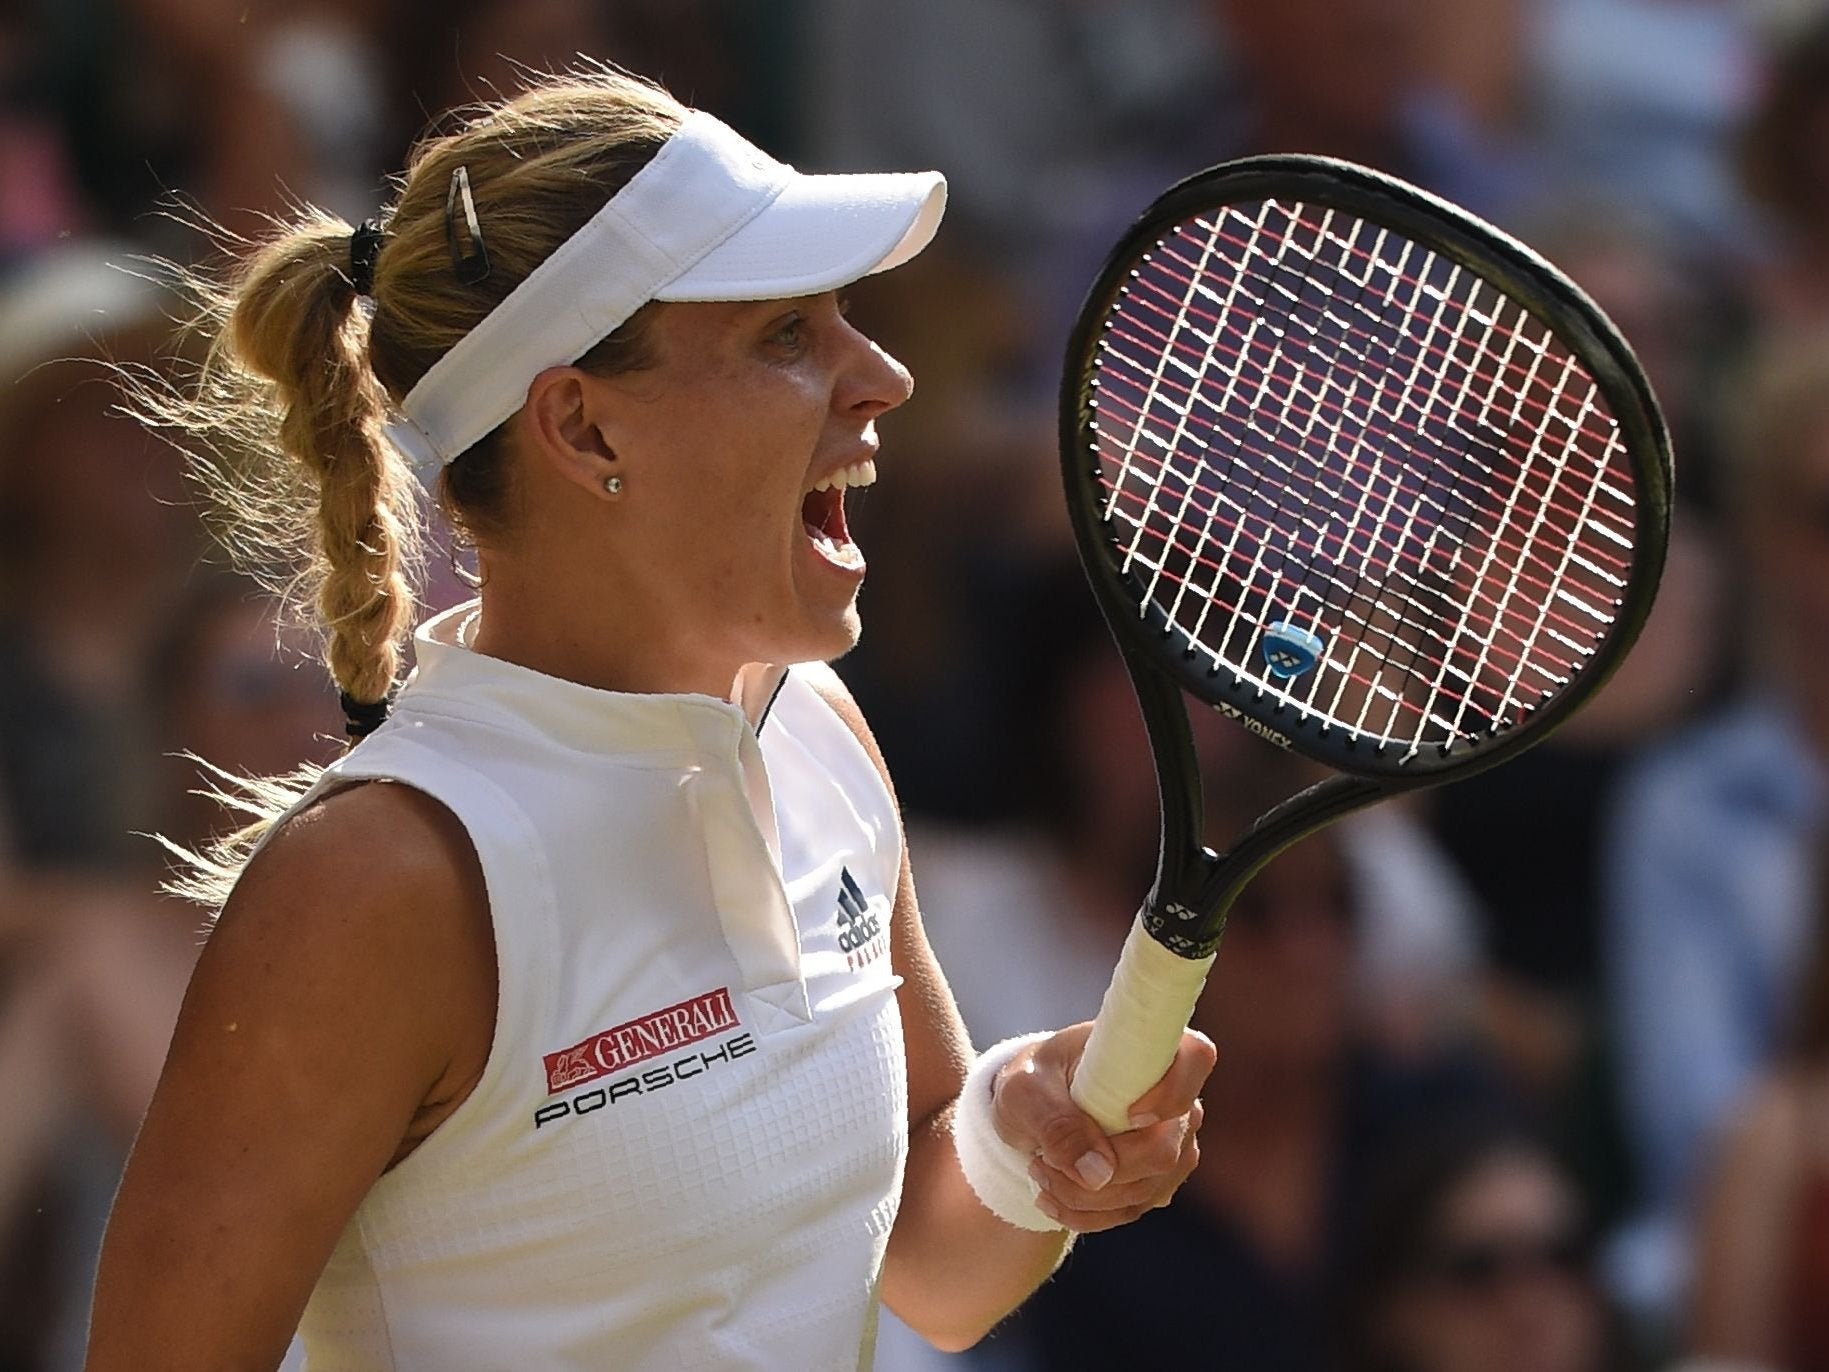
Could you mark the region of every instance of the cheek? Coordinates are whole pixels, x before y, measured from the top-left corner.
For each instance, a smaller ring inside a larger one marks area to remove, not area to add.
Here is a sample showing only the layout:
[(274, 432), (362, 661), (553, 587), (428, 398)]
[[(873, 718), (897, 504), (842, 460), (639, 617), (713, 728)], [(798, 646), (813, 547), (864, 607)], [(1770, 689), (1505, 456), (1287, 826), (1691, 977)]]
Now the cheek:
[(687, 502), (700, 501), (708, 514), (715, 509), (734, 522), (779, 517), (785, 501), (798, 502), (825, 421), (826, 409), (807, 387), (782, 383), (768, 386), (709, 384), (678, 396), (667, 424), (666, 462), (669, 484), (676, 483)]

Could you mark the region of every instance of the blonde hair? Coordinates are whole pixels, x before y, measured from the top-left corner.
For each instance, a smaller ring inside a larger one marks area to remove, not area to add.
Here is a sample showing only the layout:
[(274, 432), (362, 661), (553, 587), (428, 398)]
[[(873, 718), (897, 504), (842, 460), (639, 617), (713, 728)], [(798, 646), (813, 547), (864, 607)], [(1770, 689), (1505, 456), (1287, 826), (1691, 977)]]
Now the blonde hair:
[[(329, 673), (350, 702), (373, 706), (389, 699), (414, 616), (421, 557), (417, 478), (380, 432), (388, 401), (399, 402), (426, 371), (558, 246), (578, 230), (673, 134), (688, 111), (661, 88), (614, 69), (595, 67), (537, 78), (512, 99), (459, 112), (455, 128), (420, 142), (381, 221), (385, 233), (374, 265), (371, 309), (359, 305), (350, 260), (352, 225), (309, 206), (251, 249), (224, 278), (184, 272), (207, 345), (204, 361), (186, 385), (165, 387), (143, 376), (128, 377), (128, 410), (149, 424), (178, 430), (191, 456), (191, 472), (210, 499), (212, 528), (235, 560), (322, 630)], [(307, 768), (286, 778), (240, 778), (213, 771), (218, 799), (254, 821), (203, 855), (189, 854), (171, 889), (218, 907), (260, 835), (317, 779)], [(449, 464), (440, 482), (439, 501), (457, 529), (478, 542), (504, 539), (512, 528), (512, 483), (500, 428)], [(488, 255), (489, 275), (471, 285), (459, 280), (447, 231), (447, 193), (458, 168), (465, 168)], [(644, 309), (578, 361), (602, 375), (645, 366)]]

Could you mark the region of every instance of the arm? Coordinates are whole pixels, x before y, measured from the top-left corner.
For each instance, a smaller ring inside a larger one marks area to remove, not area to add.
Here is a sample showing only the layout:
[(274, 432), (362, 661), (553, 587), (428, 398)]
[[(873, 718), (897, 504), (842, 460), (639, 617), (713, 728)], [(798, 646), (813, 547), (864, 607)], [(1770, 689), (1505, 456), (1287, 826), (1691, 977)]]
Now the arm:
[[(903, 1199), (887, 1252), (882, 1288), (884, 1300), (907, 1324), (944, 1350), (968, 1348), (1026, 1299), (1060, 1262), (1072, 1232), (1089, 1232), (1129, 1222), (1168, 1200), (1199, 1159), (1195, 1135), (1201, 1116), (1195, 1095), (1213, 1065), (1214, 1049), (1204, 1037), (1188, 1032), (1174, 1066), (1133, 1112), (1156, 1115), (1161, 1122), (1110, 1138), (1072, 1103), (1067, 1089), (1091, 1025), (1077, 1025), (1017, 1054), (994, 1078), (992, 1108), (997, 1131), (1007, 1144), (1038, 1155), (1032, 1174), (1043, 1188), (1038, 1205), (1064, 1228), (1043, 1232), (1020, 1229), (994, 1216), (979, 1200), (961, 1170), (953, 1135), (954, 1115), (974, 1057), (968, 1036), (921, 926), (906, 845), (892, 920), (892, 959), (903, 981), (899, 994), (908, 1062), (910, 1139)], [(886, 765), (853, 700), (832, 672), (799, 667), (860, 739), (888, 781)]]
[(310, 1292), (346, 1222), (377, 1178), (467, 1095), (488, 1055), (494, 1020), (493, 940), (480, 869), (459, 822), (439, 805), (408, 787), (370, 783), (337, 794), (288, 823), (247, 868), (202, 955), (185, 999), (170, 1053), (116, 1200), (100, 1264), (87, 1372), (274, 1369), (282, 1359)]
[(1746, 909), (1745, 884), (1733, 882), (1734, 866), (1767, 855), (1742, 843), (1729, 855), (1705, 797), (1710, 779), (1695, 766), (1676, 767), (1641, 764), (1622, 786), (1609, 831), (1604, 939), (1626, 1129), (1644, 1164), (1645, 1203), (1652, 1215), (1688, 1227), (1697, 1154), (1770, 1049), (1764, 998), (1750, 926), (1761, 912)]
[(1706, 1186), (1696, 1247), (1696, 1272), (1692, 1301), (1692, 1348), (1697, 1354), (1776, 1367), (1785, 1360), (1784, 1302), (1792, 1287), (1784, 1252), (1793, 1229), (1805, 1126), (1797, 1079), (1780, 1077), (1762, 1084), (1728, 1130)]

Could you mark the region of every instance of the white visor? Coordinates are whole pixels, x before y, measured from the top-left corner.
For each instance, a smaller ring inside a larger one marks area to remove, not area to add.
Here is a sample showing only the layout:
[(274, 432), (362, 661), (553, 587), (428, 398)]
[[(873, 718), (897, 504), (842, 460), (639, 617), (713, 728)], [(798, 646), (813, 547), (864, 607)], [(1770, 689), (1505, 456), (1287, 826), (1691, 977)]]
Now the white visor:
[(805, 175), (771, 158), (711, 115), (693, 111), (647, 165), (436, 363), (410, 391), (385, 431), (429, 486), (442, 468), (522, 408), (531, 380), (548, 367), (573, 363), (648, 302), (786, 299), (830, 290), (912, 259), (932, 239), (945, 208), (945, 181), (937, 172), (852, 175)]

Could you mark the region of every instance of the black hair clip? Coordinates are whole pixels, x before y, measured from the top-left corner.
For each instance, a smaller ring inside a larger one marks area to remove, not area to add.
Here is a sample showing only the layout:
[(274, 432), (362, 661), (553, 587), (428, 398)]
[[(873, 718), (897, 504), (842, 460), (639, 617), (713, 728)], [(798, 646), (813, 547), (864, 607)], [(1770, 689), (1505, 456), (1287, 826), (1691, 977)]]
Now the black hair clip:
[(387, 697), (375, 702), (358, 701), (345, 690), (339, 693), (340, 703), (346, 718), (345, 732), (353, 740), (358, 741), (372, 733), (384, 723), (390, 712), (392, 704), (392, 693)]
[(374, 289), (374, 275), (384, 235), (380, 224), (372, 219), (364, 221), (351, 233), (349, 246), (350, 280), (357, 296), (371, 297)]
[[(474, 285), (486, 280), (490, 273), (490, 264), (471, 190), (467, 167), (459, 166), (452, 174), (447, 197), (446, 218), (447, 239), (455, 274), (459, 282), (466, 285)], [(457, 213), (460, 202), (470, 247), (466, 253), (460, 245)]]

